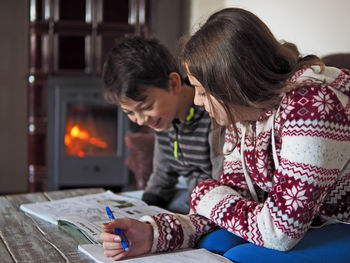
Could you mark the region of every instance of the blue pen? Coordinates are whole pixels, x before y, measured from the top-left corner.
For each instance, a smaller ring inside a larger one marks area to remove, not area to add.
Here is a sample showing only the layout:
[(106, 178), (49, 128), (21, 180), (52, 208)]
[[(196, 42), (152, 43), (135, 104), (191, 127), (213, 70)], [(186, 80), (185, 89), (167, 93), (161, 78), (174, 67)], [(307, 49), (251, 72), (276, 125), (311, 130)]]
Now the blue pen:
[[(124, 234), (120, 229), (116, 228), (114, 230), (115, 234), (119, 235), (120, 236), (122, 240), (121, 239), (121, 243), (125, 251), (128, 251), (129, 247), (129, 242), (128, 240)], [(106, 210), (107, 214), (110, 219), (111, 220), (115, 219), (115, 218), (111, 210), (108, 206), (106, 206)]]

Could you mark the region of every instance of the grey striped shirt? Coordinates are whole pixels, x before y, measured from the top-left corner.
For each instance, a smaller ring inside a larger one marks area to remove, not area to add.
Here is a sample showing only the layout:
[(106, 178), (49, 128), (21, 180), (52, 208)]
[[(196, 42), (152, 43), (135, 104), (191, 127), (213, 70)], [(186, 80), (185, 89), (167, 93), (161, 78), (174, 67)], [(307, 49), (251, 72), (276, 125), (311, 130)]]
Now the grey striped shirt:
[[(211, 122), (210, 117), (203, 107), (193, 106), (194, 108), (194, 114), (191, 119), (182, 123), (178, 121), (173, 121), (172, 126), (166, 131), (156, 133), (156, 139), (154, 152), (153, 171), (147, 185), (145, 192), (153, 195), (159, 196), (164, 200), (169, 201), (173, 196), (178, 177), (183, 176), (187, 178), (188, 191), (191, 192), (198, 183), (209, 178), (213, 178), (218, 179), (221, 174), (223, 157), (215, 155), (212, 145)], [(174, 155), (174, 143), (176, 140), (178, 144), (177, 149), (177, 159)]]

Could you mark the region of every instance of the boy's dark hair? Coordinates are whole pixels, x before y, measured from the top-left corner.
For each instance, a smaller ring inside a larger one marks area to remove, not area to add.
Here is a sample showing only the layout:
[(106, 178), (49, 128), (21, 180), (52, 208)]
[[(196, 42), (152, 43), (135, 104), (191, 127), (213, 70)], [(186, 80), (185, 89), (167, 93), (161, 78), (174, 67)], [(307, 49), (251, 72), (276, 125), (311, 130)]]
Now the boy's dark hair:
[(179, 73), (178, 65), (174, 58), (165, 46), (161, 44), (155, 39), (148, 39), (137, 36), (123, 38), (118, 41), (109, 54), (104, 64), (102, 73), (104, 82), (103, 95), (108, 102), (114, 104), (120, 104), (120, 100), (124, 98), (129, 98), (135, 101), (142, 101), (148, 96), (145, 92), (145, 85), (152, 85), (162, 89), (168, 89), (169, 73), (174, 72)]

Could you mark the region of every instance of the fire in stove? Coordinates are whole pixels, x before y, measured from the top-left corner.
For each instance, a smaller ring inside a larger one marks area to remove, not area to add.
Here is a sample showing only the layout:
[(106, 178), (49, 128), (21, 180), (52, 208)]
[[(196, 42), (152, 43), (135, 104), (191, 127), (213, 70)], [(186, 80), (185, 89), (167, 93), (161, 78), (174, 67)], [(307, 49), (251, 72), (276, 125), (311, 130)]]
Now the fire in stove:
[(78, 76), (73, 77), (53, 76), (49, 78), (48, 125), (48, 189), (53, 190), (74, 187), (116, 186), (120, 187), (128, 184), (129, 173), (125, 164), (126, 154), (126, 149), (123, 138), (128, 130), (128, 121), (121, 109), (114, 105), (108, 104), (103, 97), (101, 92), (103, 85), (102, 79), (98, 77)]
[(67, 130), (65, 136), (66, 153), (69, 155), (76, 155), (83, 158), (87, 154), (96, 154), (97, 152), (101, 152), (101, 150), (107, 149), (107, 142), (98, 137), (92, 136), (88, 130), (83, 129), (78, 125), (74, 125), (71, 127), (67, 126)]

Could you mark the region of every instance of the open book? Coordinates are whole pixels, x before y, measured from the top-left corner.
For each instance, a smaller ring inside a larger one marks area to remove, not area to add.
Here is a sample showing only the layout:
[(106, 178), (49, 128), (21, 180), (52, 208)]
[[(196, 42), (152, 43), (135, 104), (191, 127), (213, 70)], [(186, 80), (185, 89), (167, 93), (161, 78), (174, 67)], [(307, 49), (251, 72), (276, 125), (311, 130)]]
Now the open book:
[(31, 214), (51, 223), (56, 224), (68, 224), (73, 226), (79, 230), (93, 243), (101, 243), (99, 236), (102, 230), (101, 225), (109, 221), (105, 208), (106, 206), (110, 207), (116, 218), (127, 217), (137, 219), (144, 215), (151, 215), (166, 212), (168, 211), (155, 206), (150, 206), (140, 200), (116, 194), (110, 191), (106, 191), (106, 192), (75, 197), (62, 199), (53, 201), (41, 202), (20, 205), (20, 209), (26, 213)]

